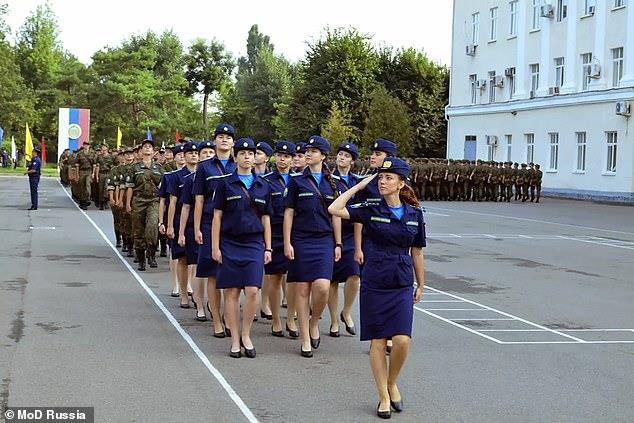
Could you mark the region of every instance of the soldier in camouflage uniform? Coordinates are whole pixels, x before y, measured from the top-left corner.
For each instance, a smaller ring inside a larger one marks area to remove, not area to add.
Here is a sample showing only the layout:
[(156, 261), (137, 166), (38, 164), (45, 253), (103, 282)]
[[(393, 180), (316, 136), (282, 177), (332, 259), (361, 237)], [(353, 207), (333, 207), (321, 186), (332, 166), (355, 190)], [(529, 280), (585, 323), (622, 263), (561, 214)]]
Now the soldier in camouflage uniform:
[(97, 157), (96, 162), (97, 167), (96, 171), (98, 187), (97, 205), (101, 211), (104, 209), (104, 202), (108, 199), (107, 192), (107, 180), (112, 168), (115, 164), (117, 159), (109, 153), (107, 145), (102, 145), (100, 153)]
[(142, 157), (142, 161), (133, 165), (127, 174), (126, 179), (127, 196), (126, 210), (132, 214), (132, 224), (134, 235), (135, 250), (138, 262), (138, 270), (145, 271), (146, 257), (148, 265), (152, 268), (157, 267), (155, 256), (158, 239), (158, 209), (159, 199), (157, 195), (160, 183), (164, 172), (162, 166), (153, 162), (154, 150), (154, 141), (146, 139), (142, 142), (140, 150)]
[(80, 208), (86, 211), (91, 199), (91, 187), (94, 171), (96, 167), (95, 161), (90, 151), (90, 143), (84, 143), (82, 148), (77, 154), (75, 167), (78, 174), (78, 192), (77, 192)]
[(458, 176), (458, 169), (453, 159), (449, 159), (446, 170), (445, 179), (447, 187), (447, 201), (455, 201), (455, 192), (456, 180)]
[(105, 182), (109, 204), (113, 217), (113, 224), (115, 235), (117, 248), (121, 247), (123, 242), (122, 219), (123, 210), (117, 205), (117, 195), (118, 187), (117, 183), (121, 176), (120, 169), (123, 165), (125, 161), (125, 152), (121, 150), (117, 153), (116, 158), (117, 162), (112, 167), (105, 180)]
[(70, 185), (69, 170), (69, 166), (70, 150), (66, 148), (62, 153), (59, 160), (60, 178), (61, 183), (64, 187), (68, 187)]
[[(535, 181), (536, 197), (535, 202), (538, 203), (540, 198), (541, 194), (542, 181), (543, 173), (540, 169), (540, 165), (539, 164), (535, 164)], [(533, 201), (532, 198), (532, 192), (531, 195), (531, 201)]]
[(115, 181), (115, 197), (117, 200), (117, 205), (121, 212), (121, 225), (120, 229), (122, 237), (122, 252), (126, 252), (128, 257), (134, 257), (134, 239), (132, 229), (132, 223), (131, 214), (126, 210), (127, 198), (126, 177), (131, 168), (135, 164), (135, 149), (129, 149), (125, 151), (124, 158), (125, 156), (124, 164), (119, 167), (117, 173), (118, 173), (117, 178)]
[(522, 163), (521, 168), (518, 172), (517, 183), (516, 181), (516, 186), (519, 186), (521, 199), (524, 203), (528, 198), (528, 178), (529, 176), (526, 163)]

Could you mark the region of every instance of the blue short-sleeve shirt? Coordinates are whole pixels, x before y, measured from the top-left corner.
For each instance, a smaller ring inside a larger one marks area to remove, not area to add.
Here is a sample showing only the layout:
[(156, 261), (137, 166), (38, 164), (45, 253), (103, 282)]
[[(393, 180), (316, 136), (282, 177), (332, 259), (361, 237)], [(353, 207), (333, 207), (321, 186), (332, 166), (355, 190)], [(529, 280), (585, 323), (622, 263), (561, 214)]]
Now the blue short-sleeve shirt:
[(213, 206), (212, 202), (213, 194), (218, 183), (218, 177), (234, 172), (237, 166), (233, 158), (229, 158), (225, 167), (221, 160), (214, 156), (214, 157), (203, 161), (199, 163), (192, 190), (193, 195), (203, 195), (205, 199), (202, 213), (209, 216), (213, 215)]
[(320, 234), (332, 232), (332, 228), (331, 217), (326, 208), (334, 201), (334, 191), (324, 176), (318, 185), (311, 173), (309, 168), (306, 168), (303, 173), (293, 174), (286, 189), (285, 202), (285, 208), (290, 208), (294, 210), (293, 228), (293, 232), (299, 232), (311, 234)]

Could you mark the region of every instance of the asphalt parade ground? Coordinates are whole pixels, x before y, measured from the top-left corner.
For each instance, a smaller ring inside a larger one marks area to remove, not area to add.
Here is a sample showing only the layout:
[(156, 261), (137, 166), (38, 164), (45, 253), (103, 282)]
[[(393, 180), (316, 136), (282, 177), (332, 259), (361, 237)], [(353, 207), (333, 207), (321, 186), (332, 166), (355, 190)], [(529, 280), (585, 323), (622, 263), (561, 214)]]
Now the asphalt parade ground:
[[(311, 359), (301, 358), (299, 340), (272, 337), (270, 322), (262, 319), (255, 323), (252, 337), (258, 358), (229, 358), (230, 340), (214, 338), (211, 322), (197, 322), (194, 309), (179, 309), (179, 298), (171, 298), (167, 258), (159, 258), (159, 267), (142, 273), (115, 248), (110, 211), (79, 210), (55, 178), (41, 179), (39, 211), (29, 212), (28, 181), (23, 177), (0, 177), (0, 410), (8, 406), (95, 406), (95, 422), (207, 421), (212, 422), (374, 422), (377, 396), (368, 362), (368, 344), (344, 332), (340, 338), (328, 337), (329, 319), (326, 312), (320, 324), (322, 344)], [(426, 255), (426, 291), (416, 309), (411, 351), (399, 382), (406, 410), (391, 419), (406, 422), (634, 422), (634, 208), (545, 198), (539, 203), (425, 202), (428, 239)]]

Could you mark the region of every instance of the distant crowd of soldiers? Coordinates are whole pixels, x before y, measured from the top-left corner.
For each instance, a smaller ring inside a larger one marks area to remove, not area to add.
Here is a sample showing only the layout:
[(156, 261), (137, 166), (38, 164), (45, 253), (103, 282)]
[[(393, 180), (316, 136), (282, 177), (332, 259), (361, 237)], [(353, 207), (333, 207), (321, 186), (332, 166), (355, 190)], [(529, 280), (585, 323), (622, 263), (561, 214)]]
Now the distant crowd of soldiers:
[[(530, 163), (502, 162), (475, 160), (477, 161), (432, 158), (415, 158), (408, 161), (412, 170), (411, 183), (419, 199), (423, 201), (490, 201), (494, 202), (527, 201), (539, 203), (541, 194), (542, 174), (539, 164)], [(359, 174), (364, 175), (370, 171), (369, 162), (361, 160), (356, 162), (356, 168)]]

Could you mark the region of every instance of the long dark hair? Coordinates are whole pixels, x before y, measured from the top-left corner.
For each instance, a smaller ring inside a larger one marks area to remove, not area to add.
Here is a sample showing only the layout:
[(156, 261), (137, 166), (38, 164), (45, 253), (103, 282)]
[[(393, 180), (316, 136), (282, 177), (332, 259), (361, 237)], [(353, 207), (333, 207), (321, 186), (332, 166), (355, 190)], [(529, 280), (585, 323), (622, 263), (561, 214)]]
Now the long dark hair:
[(401, 189), (399, 193), (399, 197), (401, 201), (410, 205), (416, 208), (420, 208), (420, 204), (418, 199), (416, 196), (415, 192), (412, 187), (408, 185), (405, 179), (403, 177), (399, 178), (406, 184)]
[(324, 177), (332, 189), (333, 190), (333, 194), (335, 199), (340, 195), (340, 193), (334, 180), (332, 177), (332, 173), (325, 159), (323, 162), (322, 160), (322, 172)]

